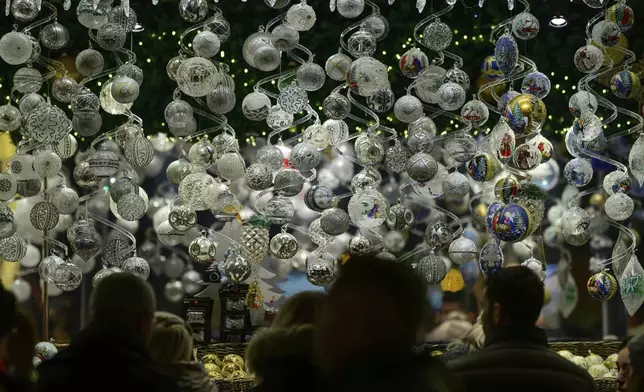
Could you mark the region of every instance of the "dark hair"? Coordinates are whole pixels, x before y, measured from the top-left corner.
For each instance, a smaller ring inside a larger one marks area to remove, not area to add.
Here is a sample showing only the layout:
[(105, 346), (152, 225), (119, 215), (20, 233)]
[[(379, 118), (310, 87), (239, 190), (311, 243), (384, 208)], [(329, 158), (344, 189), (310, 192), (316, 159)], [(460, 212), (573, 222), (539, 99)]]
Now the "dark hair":
[(93, 290), (90, 302), (92, 316), (95, 321), (103, 325), (108, 327), (129, 325), (134, 320), (142, 316), (149, 316), (151, 321), (156, 307), (156, 301), (154, 293), (151, 287), (147, 282), (136, 276), (128, 273), (114, 273), (102, 279), (96, 288)]
[(538, 318), (542, 307), (544, 303), (544, 287), (541, 281), (534, 272), (527, 268), (522, 266), (504, 268), (499, 271), (488, 276), (486, 282), (486, 298), (489, 306), (495, 303), (500, 304), (503, 321), (515, 325), (528, 327), (534, 325)]
[(644, 335), (638, 335), (631, 339), (627, 344), (629, 351), (630, 360), (633, 371), (633, 377), (636, 379), (641, 380), (644, 375)]
[(301, 325), (315, 324), (320, 315), (326, 295), (322, 292), (306, 291), (297, 294), (287, 300), (280, 308), (272, 324), (272, 327), (285, 328), (293, 327)]
[(0, 282), (0, 337), (3, 337), (7, 335), (15, 328), (17, 321), (17, 309), (15, 296), (10, 292), (4, 289), (3, 285)]
[(621, 351), (622, 349), (626, 348), (629, 342), (630, 342), (633, 337), (634, 336), (628, 336), (621, 342), (619, 346), (618, 351)]
[(394, 355), (406, 352), (415, 343), (418, 329), (426, 319), (429, 307), (426, 295), (426, 286), (413, 269), (398, 262), (362, 257), (350, 259), (342, 268), (337, 279), (329, 290), (322, 315), (320, 327), (316, 329), (318, 334), (317, 348), (321, 363), (327, 370), (337, 369), (355, 358), (374, 353), (378, 354), (389, 353)]

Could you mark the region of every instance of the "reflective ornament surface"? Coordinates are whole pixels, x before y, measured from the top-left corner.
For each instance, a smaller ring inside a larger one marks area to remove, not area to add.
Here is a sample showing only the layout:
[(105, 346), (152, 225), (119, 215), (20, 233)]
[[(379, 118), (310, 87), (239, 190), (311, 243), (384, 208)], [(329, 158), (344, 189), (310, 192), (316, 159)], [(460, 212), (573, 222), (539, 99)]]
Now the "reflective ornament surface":
[(353, 237), (349, 242), (348, 249), (349, 254), (356, 255), (363, 255), (368, 254), (371, 250), (373, 246), (372, 241), (368, 238), (361, 235)]
[(390, 87), (379, 88), (373, 95), (371, 95), (366, 98), (367, 106), (372, 110), (378, 113), (384, 113), (390, 111), (393, 107), (396, 101), (395, 96), (393, 92)]
[(629, 218), (632, 214), (634, 210), (634, 203), (632, 199), (627, 195), (623, 193), (619, 192), (613, 194), (609, 196), (604, 205), (604, 209), (608, 217), (613, 220), (618, 221), (623, 221)]
[(641, 85), (640, 80), (636, 73), (628, 70), (624, 70), (617, 73), (611, 78), (610, 87), (613, 94), (619, 98), (626, 99), (632, 98), (636, 94), (638, 93)]
[(272, 172), (267, 165), (260, 163), (255, 163), (248, 167), (246, 171), (245, 176), (246, 183), (249, 188), (253, 190), (262, 190), (266, 189), (272, 185), (273, 181), (272, 176)]
[(478, 253), (475, 243), (471, 239), (461, 236), (450, 243), (448, 250), (449, 258), (455, 263), (459, 265), (467, 263), (471, 261), (476, 260)]
[(22, 116), (19, 110), (15, 107), (9, 104), (0, 106), (0, 130), (10, 132), (14, 131), (19, 128), (21, 124)]
[(489, 117), (489, 110), (485, 104), (479, 100), (475, 99), (466, 103), (461, 110), (461, 116), (466, 120), (471, 122), (473, 126), (477, 127), (484, 125), (487, 121)]
[(335, 275), (335, 260), (329, 253), (317, 250), (308, 255), (306, 262), (306, 272), (307, 280), (312, 284), (316, 286), (326, 286), (333, 282)]
[(324, 185), (314, 185), (308, 189), (305, 195), (304, 200), (306, 206), (310, 209), (319, 212), (321, 212), (331, 207), (332, 205), (334, 194), (332, 190), (328, 187)]
[(291, 200), (283, 196), (277, 195), (267, 201), (264, 211), (266, 217), (271, 223), (279, 225), (283, 225), (291, 221), (295, 213), (295, 209)]
[(323, 102), (323, 110), (325, 115), (331, 119), (340, 120), (346, 118), (349, 114), (351, 110), (351, 106), (350, 102), (347, 97), (334, 93), (325, 98)]
[(350, 223), (350, 219), (347, 213), (343, 210), (339, 208), (335, 207), (324, 211), (320, 218), (320, 226), (323, 231), (328, 234), (333, 236), (337, 236), (347, 231)]
[(320, 218), (313, 220), (309, 226), (308, 231), (309, 237), (314, 244), (321, 246), (333, 242), (334, 236), (328, 234), (322, 230), (320, 223)]
[(600, 271), (589, 278), (586, 286), (588, 293), (593, 299), (605, 301), (611, 299), (616, 293), (618, 289), (618, 285), (614, 276), (607, 271)]
[(38, 271), (41, 279), (48, 283), (55, 283), (55, 273), (58, 267), (66, 263), (62, 258), (52, 254), (41, 261), (38, 267)]
[(212, 263), (216, 261), (216, 253), (217, 249), (215, 244), (210, 238), (209, 239), (204, 231), (202, 234), (191, 242), (188, 248), (188, 252), (191, 259), (196, 262), (201, 263)]
[(616, 170), (609, 173), (604, 177), (603, 184), (604, 191), (609, 195), (620, 192), (627, 193), (631, 188), (631, 181), (630, 177), (627, 173), (620, 170)]
[(375, 37), (368, 31), (363, 29), (359, 29), (350, 36), (347, 42), (347, 46), (350, 53), (355, 57), (366, 57), (373, 56), (376, 50), (377, 43)]
[(415, 217), (411, 209), (401, 204), (397, 204), (390, 207), (389, 213), (386, 222), (387, 226), (391, 229), (400, 231), (408, 228), (415, 223)]
[(569, 244), (575, 246), (580, 246), (585, 244), (589, 240), (591, 235), (590, 228), (591, 223), (588, 213), (580, 207), (571, 207), (561, 216), (562, 228), (562, 233), (565, 241)]
[(439, 257), (432, 252), (431, 254), (420, 259), (420, 260), (416, 266), (416, 271), (425, 282), (427, 285), (432, 285), (440, 283), (445, 277), (447, 273), (447, 268), (445, 262)]
[(207, 1), (203, 0), (181, 0), (179, 3), (179, 14), (183, 20), (187, 22), (194, 23), (203, 21), (206, 17), (208, 13), (208, 6)]
[(469, 194), (470, 186), (467, 177), (463, 174), (457, 171), (448, 174), (442, 184), (445, 200), (457, 200), (462, 198)]
[(177, 70), (176, 77), (176, 81), (181, 91), (190, 96), (195, 97), (202, 97), (213, 91), (217, 83), (219, 72), (213, 63), (203, 58), (197, 57), (193, 57), (182, 61)]
[[(318, 124), (313, 124), (305, 129), (303, 137), (304, 141), (311, 144), (320, 149), (328, 147), (331, 142), (331, 133), (329, 129), (322, 125)], [(338, 122), (343, 120), (326, 120), (329, 121), (333, 121)]]
[(388, 148), (385, 154), (385, 164), (387, 169), (395, 173), (401, 173), (406, 170), (408, 157), (410, 156), (410, 152), (397, 141), (394, 145)]
[(410, 178), (419, 182), (426, 182), (431, 180), (436, 174), (438, 170), (438, 166), (436, 160), (429, 154), (422, 152), (418, 152), (410, 157), (407, 162), (406, 170)]
[(66, 27), (61, 24), (57, 22), (52, 23), (47, 25), (42, 28), (39, 34), (39, 38), (42, 45), (49, 49), (54, 50), (59, 50), (66, 46), (69, 42), (70, 38), (69, 32)]
[(304, 178), (300, 172), (296, 170), (288, 168), (285, 168), (278, 171), (275, 177), (274, 182), (274, 190), (283, 192), (284, 196), (290, 197), (298, 194), (302, 190), (304, 183)]
[(213, 57), (219, 52), (221, 43), (218, 35), (210, 31), (205, 30), (199, 33), (193, 38), (192, 45), (196, 55), (200, 57), (209, 58)]
[(299, 249), (298, 243), (294, 236), (285, 232), (283, 232), (276, 235), (270, 240), (269, 247), (272, 255), (277, 258), (282, 260), (286, 260), (294, 257)]
[(594, 172), (591, 164), (589, 160), (582, 158), (574, 158), (567, 163), (564, 168), (564, 177), (569, 184), (577, 187), (581, 187), (585, 186), (590, 183), (593, 177)]
[(82, 271), (76, 264), (69, 262), (65, 262), (57, 267), (54, 273), (54, 284), (60, 289), (66, 292), (72, 291), (79, 287), (82, 281)]
[(389, 202), (381, 193), (373, 189), (365, 189), (353, 195), (349, 201), (348, 208), (348, 212), (351, 219), (356, 226), (367, 229), (377, 227), (383, 224), (387, 218), (389, 209)]
[(326, 79), (326, 75), (324, 69), (319, 65), (315, 63), (306, 63), (298, 68), (297, 73), (297, 84), (303, 89), (307, 91), (316, 91), (320, 89), (324, 84)]
[(290, 7), (286, 14), (285, 21), (291, 26), (297, 30), (301, 32), (310, 30), (314, 25), (316, 21), (316, 14), (313, 8), (305, 3), (299, 3), (301, 4), (296, 4)]
[(279, 104), (272, 106), (270, 111), (266, 119), (267, 124), (271, 129), (276, 130), (282, 130), (287, 128), (291, 126), (293, 122), (294, 118), (293, 114), (287, 112), (281, 108)]
[(405, 123), (409, 123), (413, 122), (417, 120), (423, 116), (423, 108), (422, 103), (419, 99), (412, 95), (407, 94), (401, 97), (397, 100), (394, 106), (394, 113), (397, 119)]
[(291, 153), (290, 160), (291, 165), (302, 172), (306, 172), (310, 171), (319, 165), (321, 157), (321, 155), (316, 146), (307, 142), (303, 142), (294, 146)]
[(25, 34), (16, 31), (12, 31), (3, 35), (0, 39), (0, 58), (8, 64), (13, 65), (18, 65), (26, 63), (30, 58), (32, 54), (32, 45), (29, 37)]
[(452, 235), (451, 231), (448, 225), (442, 222), (438, 221), (433, 224), (428, 226), (425, 231), (424, 237), (425, 241), (431, 249), (437, 249), (442, 248), (446, 246), (450, 243)]

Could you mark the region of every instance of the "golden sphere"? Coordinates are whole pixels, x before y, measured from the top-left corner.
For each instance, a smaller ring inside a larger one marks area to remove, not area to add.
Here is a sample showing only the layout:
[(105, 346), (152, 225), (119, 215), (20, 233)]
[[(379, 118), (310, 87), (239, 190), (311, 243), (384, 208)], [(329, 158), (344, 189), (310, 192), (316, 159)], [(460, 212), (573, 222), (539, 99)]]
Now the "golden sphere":
[(213, 372), (221, 372), (221, 371), (220, 367), (213, 363), (206, 363), (202, 366), (204, 366), (204, 368), (208, 373)]
[(517, 133), (531, 133), (540, 129), (545, 122), (547, 115), (547, 110), (545, 105), (542, 100), (530, 94), (520, 94), (510, 100), (504, 113), (504, 117), (511, 129)]
[(213, 363), (217, 365), (218, 366), (220, 366), (222, 362), (216, 354), (207, 354), (202, 357), (201, 362), (205, 364), (208, 363)]
[(219, 372), (209, 372), (208, 374), (210, 378), (214, 379), (215, 380), (224, 380), (225, 378), (223, 374)]
[(606, 199), (606, 196), (602, 191), (595, 193), (591, 196), (590, 200), (590, 204), (592, 205), (599, 206), (603, 206)]
[(234, 372), (240, 370), (241, 370), (237, 364), (231, 363), (225, 363), (222, 368), (222, 373), (227, 376), (228, 376)]
[(592, 40), (592, 45), (596, 46), (604, 51), (604, 59), (603, 66), (607, 66), (612, 62), (615, 67), (624, 60), (626, 52), (621, 49), (628, 49), (629, 46), (627, 37), (622, 33), (617, 44), (612, 47), (602, 47)]
[(235, 380), (244, 379), (248, 378), (248, 376), (245, 372), (241, 370), (237, 370), (229, 375), (228, 379), (231, 380)]

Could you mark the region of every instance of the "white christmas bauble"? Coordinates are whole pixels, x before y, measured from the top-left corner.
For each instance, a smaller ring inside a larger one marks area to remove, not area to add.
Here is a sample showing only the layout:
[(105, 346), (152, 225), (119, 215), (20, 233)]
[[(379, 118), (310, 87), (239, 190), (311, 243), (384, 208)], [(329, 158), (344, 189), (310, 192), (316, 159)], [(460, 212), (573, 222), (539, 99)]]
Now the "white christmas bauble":
[(281, 51), (288, 51), (292, 50), (296, 47), (299, 42), (300, 38), (299, 32), (288, 24), (282, 24), (275, 27), (271, 33), (271, 41), (275, 47), (277, 49)]
[(325, 83), (326, 75), (324, 69), (319, 65), (315, 63), (310, 62), (304, 64), (298, 68), (296, 76), (298, 85), (303, 89), (307, 91), (316, 91), (320, 89)]
[(419, 99), (412, 95), (408, 94), (399, 98), (396, 102), (394, 106), (394, 113), (399, 120), (406, 123), (410, 123), (417, 120), (423, 116), (423, 108), (422, 103)]
[(122, 104), (129, 104), (134, 102), (138, 98), (139, 94), (139, 84), (133, 79), (127, 76), (116, 76), (112, 81), (111, 94), (115, 101)]
[(37, 69), (30, 67), (24, 67), (17, 70), (14, 74), (13, 78), (13, 82), (14, 88), (18, 91), (22, 93), (30, 93), (37, 92), (42, 86), (43, 82), (43, 78), (41, 73)]
[(14, 65), (18, 65), (23, 64), (29, 60), (32, 54), (32, 45), (29, 37), (25, 34), (15, 31), (4, 34), (0, 40), (0, 56), (7, 64)]
[(359, 16), (363, 11), (365, 7), (365, 3), (364, 0), (338, 0), (336, 6), (339, 14), (346, 18), (355, 18)]
[(219, 72), (214, 64), (209, 60), (199, 57), (193, 57), (183, 61), (177, 70), (176, 80), (182, 92), (193, 97), (202, 97), (213, 91), (217, 83)]
[(453, 262), (460, 265), (471, 261), (476, 260), (478, 254), (477, 249), (475, 243), (471, 240), (465, 237), (461, 236), (450, 243), (448, 251), (449, 257)]
[(343, 143), (348, 139), (349, 135), (349, 130), (348, 126), (345, 121), (342, 120), (328, 119), (321, 125), (329, 131), (330, 135), (330, 144), (334, 146), (339, 145)]
[(210, 31), (200, 31), (194, 38), (192, 42), (192, 47), (194, 50), (196, 55), (200, 57), (209, 58), (213, 57), (219, 52), (221, 43), (219, 37), (214, 33)]
[(466, 94), (462, 87), (458, 84), (449, 82), (442, 85), (438, 90), (439, 102), (439, 106), (443, 109), (449, 111), (458, 109), (462, 107), (465, 102)]
[(113, 83), (115, 79), (111, 79), (103, 84), (101, 90), (99, 98), (100, 100), (101, 108), (106, 112), (110, 114), (117, 115), (125, 114), (132, 107), (132, 103), (118, 103), (112, 95), (112, 89)]
[(623, 193), (619, 192), (613, 194), (609, 196), (605, 203), (604, 208), (607, 216), (611, 219), (617, 221), (623, 221), (629, 218), (632, 214), (634, 210), (634, 203), (632, 199), (627, 195)]
[(316, 14), (313, 8), (305, 3), (299, 3), (291, 6), (287, 12), (285, 19), (287, 23), (298, 31), (307, 31), (311, 29), (314, 25), (316, 21)]
[[(310, 126), (305, 129), (303, 137), (304, 141), (312, 144), (319, 149), (324, 149), (330, 145), (331, 139), (331, 133), (329, 129), (318, 123)], [(334, 121), (342, 121), (340, 120), (331, 120)]]
[(242, 102), (242, 111), (245, 117), (250, 120), (255, 121), (261, 121), (265, 120), (268, 116), (272, 105), (270, 99), (265, 94), (258, 92), (252, 92), (246, 96)]
[(348, 71), (353, 61), (350, 57), (345, 54), (341, 53), (336, 53), (328, 58), (325, 64), (325, 71), (328, 76), (332, 79), (336, 81), (341, 81), (345, 80)]

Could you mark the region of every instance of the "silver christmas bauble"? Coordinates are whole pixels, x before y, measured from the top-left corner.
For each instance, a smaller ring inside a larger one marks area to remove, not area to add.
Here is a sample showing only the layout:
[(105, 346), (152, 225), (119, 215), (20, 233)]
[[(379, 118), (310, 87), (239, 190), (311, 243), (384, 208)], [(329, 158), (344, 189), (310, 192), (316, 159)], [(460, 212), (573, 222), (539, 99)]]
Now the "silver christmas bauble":
[(355, 18), (359, 16), (363, 11), (365, 7), (365, 0), (338, 0), (336, 5), (338, 13), (346, 18)]
[(451, 28), (439, 19), (437, 19), (425, 27), (422, 40), (424, 45), (435, 51), (441, 51), (447, 48), (451, 44), (453, 36)]
[(104, 49), (110, 51), (114, 51), (123, 47), (125, 43), (127, 33), (123, 27), (116, 23), (108, 23), (99, 28), (96, 35), (99, 46)]
[(139, 84), (133, 79), (127, 76), (117, 76), (112, 80), (111, 90), (111, 94), (114, 99), (117, 103), (127, 104), (132, 103), (138, 98), (139, 94)]
[(428, 182), (435, 176), (438, 171), (438, 166), (436, 160), (429, 154), (422, 152), (418, 152), (410, 157), (407, 162), (406, 170), (410, 178), (419, 182)]
[(41, 261), (38, 267), (40, 278), (44, 281), (48, 283), (55, 283), (55, 273), (57, 268), (66, 263), (63, 259), (57, 256), (52, 254)]
[(379, 163), (384, 157), (385, 153), (382, 140), (377, 134), (370, 132), (365, 132), (357, 137), (354, 145), (355, 155), (359, 162), (365, 165), (373, 165)]
[(15, 234), (17, 228), (13, 212), (4, 204), (0, 204), (0, 238), (4, 239), (9, 237)]
[(569, 244), (575, 246), (580, 246), (588, 242), (591, 236), (590, 228), (591, 224), (591, 219), (587, 212), (583, 209), (579, 207), (572, 207), (565, 211), (561, 218), (562, 226), (562, 233), (565, 241)]
[(298, 68), (296, 76), (298, 85), (303, 89), (307, 91), (315, 91), (319, 90), (323, 86), (325, 82), (326, 76), (324, 69), (319, 65), (315, 63), (310, 62), (304, 64)]
[(218, 35), (210, 31), (205, 30), (198, 33), (193, 39), (192, 43), (192, 47), (196, 55), (200, 57), (209, 58), (213, 57), (219, 52), (221, 43)]
[(191, 242), (188, 248), (188, 252), (190, 257), (194, 262), (201, 263), (206, 263), (210, 264), (216, 261), (216, 253), (217, 249), (215, 243), (211, 239), (207, 237), (205, 231), (202, 234)]
[(150, 272), (150, 267), (147, 261), (140, 257), (135, 256), (129, 258), (124, 261), (121, 268), (124, 272), (132, 274), (144, 280), (148, 279)]
[(361, 235), (359, 235), (352, 238), (349, 242), (348, 246), (348, 250), (349, 254), (356, 255), (364, 255), (369, 253), (373, 249), (373, 245), (372, 241), (368, 238)]
[(51, 177), (55, 176), (60, 170), (62, 166), (62, 160), (57, 154), (50, 150), (42, 150), (35, 153), (34, 163), (33, 163), (35, 172), (41, 177)]
[(170, 225), (176, 230), (181, 232), (185, 232), (196, 226), (197, 221), (197, 217), (196, 212), (187, 206), (183, 205), (178, 205), (171, 209), (170, 213), (168, 215), (168, 221)]
[(234, 91), (230, 87), (221, 85), (216, 87), (213, 91), (207, 95), (207, 105), (210, 110), (215, 113), (220, 114), (224, 114), (228, 113), (234, 109), (236, 102), (236, 97)]
[(52, 96), (59, 101), (65, 103), (69, 103), (79, 87), (78, 83), (73, 79), (67, 76), (62, 77), (58, 78), (52, 83)]
[(164, 117), (169, 126), (183, 126), (189, 122), (193, 117), (193, 110), (191, 105), (187, 102), (183, 100), (177, 99), (169, 103), (166, 107), (164, 113)]
[(382, 41), (387, 35), (389, 31), (389, 24), (386, 18), (378, 14), (374, 14), (362, 20), (361, 24), (361, 28), (371, 33), (378, 41)]
[(75, 64), (77, 69), (79, 73), (85, 77), (94, 76), (102, 72), (104, 65), (104, 59), (101, 53), (94, 49), (89, 48), (82, 51), (76, 56)]
[(7, 64), (14, 65), (18, 65), (26, 63), (32, 56), (33, 47), (30, 39), (28, 35), (16, 31), (12, 31), (3, 35), (0, 39), (0, 56)]
[(103, 123), (101, 115), (98, 111), (92, 112), (86, 111), (88, 112), (81, 112), (73, 114), (72, 123), (72, 127), (75, 132), (82, 136), (92, 136), (98, 133), (101, 129)]
[(169, 60), (166, 66), (166, 72), (170, 80), (175, 81), (176, 79), (176, 75), (179, 67), (185, 58), (181, 56), (175, 56)]
[(108, 18), (109, 22), (117, 24), (124, 28), (126, 32), (130, 33), (134, 29), (137, 24), (137, 16), (134, 10), (128, 7), (127, 10), (123, 5), (119, 5), (111, 8)]
[(28, 93), (37, 92), (42, 86), (43, 82), (43, 78), (41, 73), (37, 69), (30, 67), (24, 67), (19, 69), (14, 73), (13, 80), (13, 84), (15, 89), (20, 92), (25, 94)]
[(276, 130), (282, 130), (290, 127), (293, 123), (294, 118), (293, 114), (283, 110), (279, 104), (272, 106), (268, 115), (266, 119), (267, 124), (271, 129)]
[(335, 259), (327, 252), (316, 250), (308, 255), (306, 262), (306, 272), (307, 280), (312, 284), (316, 286), (326, 286), (333, 282), (335, 275)]
[(347, 42), (347, 46), (349, 51), (353, 56), (358, 58), (363, 57), (368, 57), (373, 56), (376, 50), (376, 44), (377, 46), (376, 38), (368, 30), (360, 29), (353, 33), (349, 38)]
[(253, 190), (262, 190), (266, 189), (271, 186), (273, 182), (272, 176), (272, 172), (267, 165), (260, 163), (255, 163), (248, 167), (246, 171), (245, 176), (246, 183), (249, 188)]
[(445, 263), (441, 258), (437, 256), (432, 252), (431, 254), (422, 258), (418, 263), (416, 267), (416, 271), (420, 276), (428, 285), (432, 285), (440, 283), (445, 277), (447, 273), (447, 268)]
[(306, 142), (303, 142), (298, 144), (293, 148), (289, 159), (292, 166), (302, 172), (307, 172), (312, 170), (320, 163), (321, 155), (317, 147), (310, 143)]
[(181, 0), (179, 3), (179, 14), (184, 21), (191, 23), (195, 23), (203, 21), (206, 17), (208, 13), (208, 5), (206, 0)]
[(66, 292), (72, 291), (79, 287), (82, 281), (83, 274), (81, 268), (75, 264), (70, 262), (65, 262), (57, 267), (54, 273), (54, 284), (60, 289)]
[(321, 217), (312, 221), (308, 229), (308, 233), (309, 237), (314, 244), (321, 246), (331, 243), (334, 239), (334, 236), (326, 233), (321, 227)]
[(471, 261), (476, 260), (478, 253), (475, 243), (471, 240), (462, 236), (461, 236), (450, 243), (448, 253), (451, 260), (455, 263), (459, 265), (470, 262)]
[(437, 249), (442, 248), (448, 245), (450, 241), (452, 236), (451, 231), (448, 226), (444, 223), (439, 221), (427, 227), (424, 237), (425, 238), (425, 242), (429, 245), (431, 249)]
[(284, 260), (294, 257), (299, 249), (298, 243), (294, 236), (286, 232), (282, 232), (274, 236), (269, 243), (269, 247), (271, 252), (273, 256), (279, 259)]
[(10, 9), (11, 15), (18, 21), (22, 23), (27, 23), (33, 21), (38, 15), (40, 11), (40, 6), (38, 2), (31, 0), (14, 0), (11, 2)]
[(320, 221), (320, 226), (324, 232), (330, 235), (337, 236), (347, 231), (349, 227), (350, 219), (347, 213), (343, 210), (339, 208), (335, 207), (324, 211), (321, 216)]
[(613, 194), (609, 196), (604, 205), (604, 209), (608, 218), (617, 221), (623, 221), (629, 218), (632, 214), (634, 210), (634, 203), (632, 199), (627, 195), (623, 193), (619, 192)]
[(387, 226), (391, 229), (400, 231), (401, 230), (408, 229), (415, 222), (415, 218), (414, 214), (411, 209), (401, 204), (397, 204), (390, 207), (388, 216), (386, 222)]
[(464, 198), (469, 192), (470, 188), (468, 179), (465, 175), (457, 171), (448, 174), (448, 175), (443, 182), (443, 193), (446, 200), (458, 200)]
[(278, 171), (275, 177), (274, 182), (274, 191), (281, 191), (285, 196), (289, 197), (294, 196), (301, 192), (304, 184), (304, 178), (301, 173), (297, 170), (289, 168), (285, 168)]
[(408, 94), (399, 98), (396, 102), (394, 106), (394, 113), (397, 119), (402, 122), (409, 123), (413, 122), (417, 120), (423, 116), (423, 108), (422, 103), (419, 99), (412, 95)]
[(323, 108), (324, 114), (328, 117), (332, 119), (339, 120), (346, 118), (349, 114), (351, 110), (351, 104), (348, 98), (342, 95), (333, 93), (324, 99), (323, 104)]
[[(410, 151), (414, 153), (418, 152), (422, 152), (429, 153), (433, 150), (434, 146), (434, 138), (431, 133), (421, 128), (417, 127), (412, 127), (410, 123), (410, 130), (408, 131), (407, 142), (407, 146)], [(421, 117), (420, 119), (412, 123), (413, 124), (421, 120), (425, 117)]]
[(261, 121), (265, 120), (268, 116), (271, 108), (271, 102), (269, 98), (265, 94), (258, 92), (252, 92), (246, 96), (242, 102), (242, 111), (245, 117), (250, 120), (255, 121)]
[(336, 146), (341, 144), (345, 142), (349, 137), (349, 130), (348, 126), (345, 121), (341, 120), (328, 119), (321, 125), (328, 130), (330, 137), (330, 141), (329, 141), (332, 146)]
[(236, 284), (241, 283), (250, 277), (252, 270), (251, 264), (240, 254), (238, 250), (228, 250), (223, 262), (225, 274), (231, 283)]
[(369, 96), (366, 98), (367, 106), (371, 109), (378, 113), (386, 113), (392, 109), (396, 100), (395, 96), (393, 92), (390, 87), (382, 87), (377, 90), (374, 94)]
[(293, 50), (299, 42), (300, 38), (299, 32), (288, 24), (281, 24), (276, 26), (271, 33), (271, 41), (275, 48), (281, 51), (285, 51), (285, 52)]
[(466, 72), (458, 68), (452, 68), (445, 73), (443, 81), (445, 83), (451, 82), (459, 85), (466, 91), (470, 88), (470, 79)]
[(316, 21), (316, 14), (313, 8), (305, 3), (299, 3), (301, 4), (296, 4), (290, 7), (286, 14), (285, 19), (286, 23), (301, 32), (310, 30), (314, 25)]
[(0, 106), (0, 130), (8, 132), (14, 131), (20, 127), (22, 119), (22, 115), (18, 109), (10, 104)]
[(271, 223), (279, 225), (284, 225), (291, 221), (295, 213), (295, 209), (291, 200), (283, 196), (277, 195), (267, 201), (264, 211), (266, 217)]
[(193, 57), (182, 61), (177, 70), (176, 77), (176, 81), (181, 91), (190, 96), (195, 97), (203, 97), (213, 91), (218, 82), (220, 72), (212, 62), (206, 59), (199, 57)]
[(57, 22), (52, 23), (47, 25), (42, 28), (39, 34), (39, 38), (42, 45), (49, 49), (54, 50), (59, 50), (66, 46), (70, 42), (70, 37), (69, 32), (66, 27), (61, 24)]
[(407, 164), (408, 159), (410, 155), (409, 151), (404, 147), (397, 141), (394, 145), (388, 148), (385, 155), (385, 162), (387, 169), (395, 173), (401, 173), (406, 170)]
[(336, 81), (341, 81), (346, 80), (346, 76), (349, 69), (353, 61), (349, 56), (343, 53), (336, 53), (328, 58), (325, 64), (325, 71), (328, 76), (332, 79)]
[(245, 172), (245, 163), (242, 156), (238, 152), (234, 151), (235, 152), (228, 152), (222, 155), (216, 162), (217, 171), (219, 176), (227, 180), (233, 181), (240, 178), (244, 176)]
[(304, 200), (306, 206), (310, 209), (319, 212), (321, 212), (331, 207), (333, 203), (334, 194), (332, 190), (328, 187), (324, 185), (314, 185), (308, 189), (305, 195)]
[(448, 82), (444, 84), (438, 89), (439, 105), (442, 109), (449, 111), (456, 110), (462, 107), (465, 102), (466, 96), (465, 90), (459, 85), (455, 83)]
[(273, 145), (268, 145), (259, 149), (256, 156), (258, 163), (262, 163), (269, 167), (273, 171), (277, 171), (283, 166), (284, 156), (281, 150), (277, 147)]
[(294, 114), (298, 113), (304, 109), (308, 102), (308, 93), (296, 83), (291, 83), (283, 87), (280, 92), (278, 98), (278, 102), (282, 110), (286, 111), (288, 113)]

